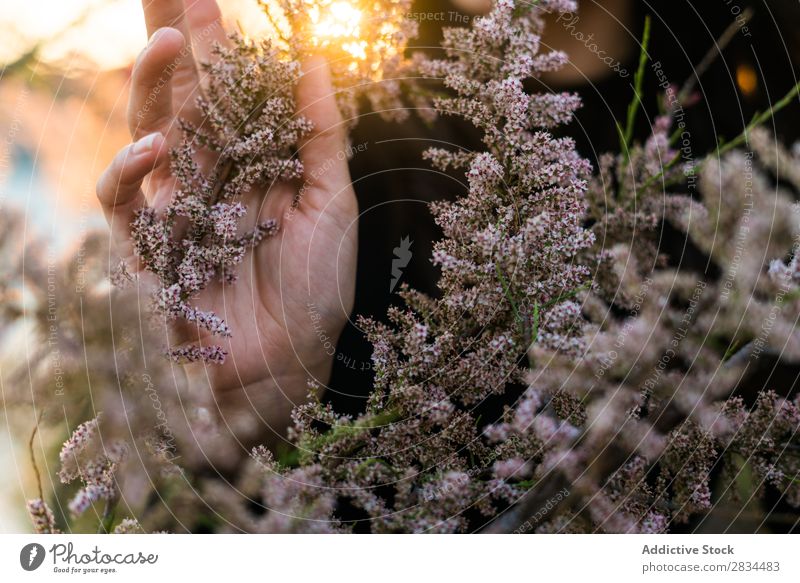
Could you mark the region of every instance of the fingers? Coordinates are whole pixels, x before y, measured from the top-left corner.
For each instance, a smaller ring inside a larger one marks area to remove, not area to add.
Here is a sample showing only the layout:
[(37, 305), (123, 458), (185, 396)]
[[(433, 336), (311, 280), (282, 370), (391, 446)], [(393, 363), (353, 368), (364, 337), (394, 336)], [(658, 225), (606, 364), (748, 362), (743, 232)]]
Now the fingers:
[(313, 57), (302, 63), (303, 74), (296, 89), (297, 112), (313, 122), (313, 130), (299, 143), (299, 156), (305, 168), (307, 183), (333, 195), (350, 185), (350, 178), (346, 153), (346, 130), (337, 105), (329, 67), (326, 60), (321, 57)]
[[(196, 115), (194, 100), (198, 89), (199, 79), (193, 54), (189, 27), (185, 17), (185, 9), (183, 0), (142, 0), (143, 8), (148, 36), (152, 35), (158, 30), (165, 27), (174, 28), (182, 34), (186, 42), (179, 55), (175, 55), (172, 92), (174, 107), (184, 117), (191, 118)], [(187, 0), (191, 2), (197, 0)]]
[(212, 48), (215, 42), (225, 46), (228, 40), (225, 31), (220, 10), (216, 0), (186, 0), (186, 17), (196, 61), (212, 61)]
[(165, 140), (162, 134), (153, 132), (121, 150), (101, 176), (97, 185), (97, 195), (111, 231), (112, 241), (118, 253), (124, 258), (132, 257), (133, 252), (130, 236), (130, 225), (137, 210), (145, 205), (145, 199), (141, 187), (143, 180), (166, 153)]
[(128, 110), (128, 122), (132, 137), (135, 139), (156, 131), (166, 134), (174, 118), (172, 99), (173, 86), (172, 79), (175, 69), (175, 59), (183, 49), (185, 42), (180, 32), (172, 28), (161, 28), (153, 34), (150, 41), (137, 60), (134, 66), (131, 83), (131, 92)]
[(185, 34), (189, 32), (185, 20), (185, 9), (183, 0), (142, 0), (142, 4), (148, 36), (153, 34), (158, 29), (164, 27), (170, 27), (178, 29)]

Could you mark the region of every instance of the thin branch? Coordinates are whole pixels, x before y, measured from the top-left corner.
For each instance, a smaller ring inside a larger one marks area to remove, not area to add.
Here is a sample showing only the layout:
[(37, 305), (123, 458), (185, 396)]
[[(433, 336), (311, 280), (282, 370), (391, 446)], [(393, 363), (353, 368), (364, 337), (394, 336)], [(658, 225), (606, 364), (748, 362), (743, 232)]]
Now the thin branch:
[(28, 445), (31, 462), (35, 475), (38, 489), (39, 499), (43, 501), (44, 500), (41, 476), (35, 457), (34, 445), (34, 440), (38, 432), (39, 426), (44, 413), (41, 409), (40, 411), (30, 437)]
[(683, 102), (692, 91), (699, 80), (708, 69), (722, 53), (734, 37), (738, 29), (747, 24), (754, 14), (752, 7), (748, 7), (735, 21), (730, 24), (716, 42), (712, 48), (711, 47), (699, 64), (695, 67), (693, 76), (687, 79), (677, 96), (679, 102)]

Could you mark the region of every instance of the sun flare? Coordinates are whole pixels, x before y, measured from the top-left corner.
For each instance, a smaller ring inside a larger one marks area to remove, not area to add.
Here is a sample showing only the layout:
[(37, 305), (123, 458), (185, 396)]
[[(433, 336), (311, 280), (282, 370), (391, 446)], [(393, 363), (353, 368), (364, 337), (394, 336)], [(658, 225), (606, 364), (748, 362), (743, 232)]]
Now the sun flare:
[(273, 26), (287, 45), (306, 51), (321, 51), (329, 57), (334, 67), (349, 76), (361, 79), (379, 80), (387, 63), (402, 53), (414, 23), (408, 21), (404, 18), (409, 6), (408, 0), (260, 0), (266, 11)]
[(319, 5), (315, 5), (309, 15), (313, 24), (315, 40), (320, 43), (328, 42), (332, 39), (351, 38), (359, 36), (362, 17), (362, 11), (346, 1), (337, 1), (330, 4), (326, 10), (321, 10)]
[[(332, 2), (326, 6), (322, 6), (317, 2), (308, 10), (312, 25), (312, 42), (318, 47), (323, 49), (335, 44), (354, 59), (362, 61), (367, 59), (367, 42), (361, 38), (363, 12), (351, 3), (342, 0)], [(357, 68), (357, 63), (351, 63), (350, 68)]]

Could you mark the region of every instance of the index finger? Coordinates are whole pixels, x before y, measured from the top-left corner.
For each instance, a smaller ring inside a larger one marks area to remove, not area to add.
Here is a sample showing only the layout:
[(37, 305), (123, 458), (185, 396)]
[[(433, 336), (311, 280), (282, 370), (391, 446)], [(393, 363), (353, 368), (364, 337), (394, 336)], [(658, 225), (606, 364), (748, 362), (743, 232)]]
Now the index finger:
[(132, 137), (137, 138), (154, 131), (161, 131), (166, 135), (171, 129), (173, 121), (172, 92), (172, 78), (173, 72), (170, 65), (185, 45), (184, 39), (175, 29), (163, 28), (153, 34), (150, 42), (135, 63), (131, 78), (131, 89), (128, 110), (128, 122)]
[[(148, 36), (154, 34), (158, 29), (166, 27), (174, 28), (181, 32), (186, 42), (177, 60), (173, 78), (173, 99), (175, 106), (175, 111), (182, 111), (191, 115), (199, 82), (199, 77), (192, 49), (191, 34), (186, 17), (186, 11), (183, 0), (142, 0), (142, 4), (144, 13)], [(193, 2), (196, 0), (187, 0)]]
[(319, 172), (319, 178), (312, 183), (324, 191), (336, 192), (344, 185), (350, 183), (349, 170), (345, 155), (346, 145), (346, 127), (337, 105), (335, 92), (328, 63), (323, 57), (314, 55), (301, 63), (303, 71), (295, 91), (297, 113), (312, 121), (313, 127), (298, 143), (298, 154), (306, 172), (313, 176), (319, 168), (329, 168), (324, 172)]
[(168, 27), (177, 29), (183, 34), (185, 38), (189, 38), (189, 32), (185, 17), (186, 11), (183, 0), (142, 0), (142, 4), (144, 13), (148, 36), (152, 35), (155, 31), (161, 28)]
[(214, 44), (227, 45), (228, 41), (224, 26), (220, 9), (216, 0), (186, 0), (186, 21), (192, 35), (193, 50), (198, 61), (212, 61), (212, 51)]

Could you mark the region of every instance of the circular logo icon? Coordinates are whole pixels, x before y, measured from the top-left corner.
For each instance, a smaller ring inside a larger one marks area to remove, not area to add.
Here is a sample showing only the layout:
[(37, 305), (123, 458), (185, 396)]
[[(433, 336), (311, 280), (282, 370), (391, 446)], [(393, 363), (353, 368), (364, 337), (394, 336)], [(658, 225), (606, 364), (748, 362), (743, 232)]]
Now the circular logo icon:
[(31, 543), (24, 546), (20, 552), (20, 563), (23, 569), (27, 571), (33, 571), (40, 567), (45, 558), (45, 550), (43, 546), (37, 543)]

